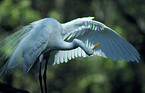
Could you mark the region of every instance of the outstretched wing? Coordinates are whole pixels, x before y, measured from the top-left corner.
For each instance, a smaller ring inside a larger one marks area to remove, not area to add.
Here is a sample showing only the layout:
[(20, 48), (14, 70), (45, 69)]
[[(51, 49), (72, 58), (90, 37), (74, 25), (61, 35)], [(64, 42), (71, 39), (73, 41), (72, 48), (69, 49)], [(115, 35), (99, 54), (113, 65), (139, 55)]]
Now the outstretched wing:
[[(131, 61), (135, 61), (139, 62), (139, 59), (138, 61), (140, 55), (139, 54), (133, 46), (124, 39), (118, 34), (110, 28), (101, 23), (97, 21), (91, 20), (95, 17), (85, 17), (83, 18), (79, 18), (64, 24), (62, 24), (63, 29), (62, 34), (64, 40), (67, 41), (71, 41), (75, 38), (82, 40), (86, 45), (93, 48), (93, 46), (99, 42), (100, 42), (100, 45), (95, 49), (94, 54), (95, 55), (102, 56), (106, 58), (108, 58), (112, 60), (120, 60)], [(54, 64), (58, 64), (61, 62), (66, 62), (71, 59), (76, 57), (87, 56), (82, 49), (78, 48), (73, 50), (67, 51), (58, 51), (55, 56), (54, 63)]]

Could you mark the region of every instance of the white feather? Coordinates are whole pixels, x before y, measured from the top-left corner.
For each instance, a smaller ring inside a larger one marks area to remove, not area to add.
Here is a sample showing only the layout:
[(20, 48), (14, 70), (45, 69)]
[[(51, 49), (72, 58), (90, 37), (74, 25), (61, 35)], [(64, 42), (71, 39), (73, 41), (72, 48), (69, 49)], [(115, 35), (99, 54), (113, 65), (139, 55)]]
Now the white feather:
[[(140, 59), (139, 54), (134, 47), (130, 44), (114, 31), (100, 22), (92, 20), (94, 18), (92, 17), (84, 17), (86, 18), (82, 18), (76, 19), (67, 23), (63, 24), (62, 25), (63, 29), (62, 36), (63, 36), (65, 41), (69, 40), (73, 40), (76, 37), (81, 40), (88, 46), (93, 47), (91, 46), (92, 44), (94, 45), (100, 42), (100, 45), (95, 49), (95, 53), (93, 54), (100, 56), (104, 56), (102, 57), (108, 58), (112, 60), (117, 60), (134, 61), (140, 61), (137, 59)], [(77, 57), (85, 57), (87, 56), (85, 52), (81, 49), (81, 51), (80, 52), (79, 48), (75, 49), (67, 52), (71, 54), (71, 58), (69, 56), (69, 60), (72, 58)], [(68, 34), (66, 33), (76, 33), (72, 35), (74, 36), (69, 36), (69, 39), (66, 40), (66, 37), (68, 37)]]

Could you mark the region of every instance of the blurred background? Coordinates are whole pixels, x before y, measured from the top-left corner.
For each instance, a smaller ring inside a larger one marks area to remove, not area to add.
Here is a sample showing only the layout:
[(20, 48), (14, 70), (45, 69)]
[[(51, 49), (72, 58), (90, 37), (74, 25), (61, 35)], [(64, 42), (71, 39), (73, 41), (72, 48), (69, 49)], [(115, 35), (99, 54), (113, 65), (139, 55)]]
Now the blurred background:
[[(113, 29), (122, 36), (128, 41), (137, 49), (141, 56), (140, 63), (132, 62), (118, 61), (114, 61), (104, 58), (96, 56), (92, 57), (74, 59), (66, 63), (61, 64), (53, 66), (48, 66), (47, 75), (47, 85), (49, 93), (145, 93), (145, 62), (144, 64), (145, 58), (145, 0), (0, 0), (0, 40), (1, 40), (18, 30), (32, 22), (44, 18), (48, 17), (52, 17), (56, 19), (62, 23), (67, 22), (74, 19), (89, 16), (94, 16), (96, 20), (101, 22), (105, 24)], [(25, 90), (31, 93), (40, 93), (40, 89), (38, 80), (37, 75), (33, 75), (29, 72), (25, 78), (21, 70), (15, 70), (14, 73), (5, 79), (0, 79), (0, 83), (5, 83), (15, 88)]]

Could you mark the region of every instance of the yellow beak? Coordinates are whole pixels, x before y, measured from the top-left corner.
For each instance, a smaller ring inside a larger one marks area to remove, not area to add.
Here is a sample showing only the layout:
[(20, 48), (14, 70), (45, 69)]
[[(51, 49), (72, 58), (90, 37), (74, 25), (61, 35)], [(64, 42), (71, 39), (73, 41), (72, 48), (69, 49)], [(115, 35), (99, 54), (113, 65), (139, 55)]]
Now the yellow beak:
[(93, 50), (95, 50), (98, 46), (100, 43), (101, 42), (97, 43), (96, 46), (95, 44)]

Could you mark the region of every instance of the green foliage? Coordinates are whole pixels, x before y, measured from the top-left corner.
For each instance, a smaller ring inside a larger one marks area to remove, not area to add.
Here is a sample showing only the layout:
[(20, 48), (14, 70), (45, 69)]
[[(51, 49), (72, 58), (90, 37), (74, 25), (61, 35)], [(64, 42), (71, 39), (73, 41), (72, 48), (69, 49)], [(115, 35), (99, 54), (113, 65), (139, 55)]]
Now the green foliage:
[(0, 14), (1, 12), (0, 17), (0, 22), (2, 25), (2, 22), (7, 22), (3, 24), (6, 24), (12, 26), (12, 27), (18, 25), (18, 22), (25, 22), (23, 23), (27, 22), (31, 22), (35, 20), (40, 18), (39, 15), (39, 13), (31, 8), (31, 1), (29, 0), (19, 0), (21, 1), (17, 0), (12, 1), (14, 0), (3, 0), (2, 2), (1, 0), (0, 7)]
[[(142, 58), (139, 64), (134, 62), (117, 61), (113, 61), (105, 58), (96, 56), (84, 58), (78, 58), (62, 64), (54, 66), (48, 66), (47, 77), (47, 82), (49, 93), (145, 93), (145, 65), (143, 62), (145, 57), (143, 57), (145, 52), (144, 48), (145, 42), (145, 31), (144, 27), (145, 21), (145, 4), (144, 0), (107, 0), (53, 0), (0, 0), (0, 36), (2, 37), (4, 32), (5, 33), (8, 31), (16, 31), (20, 26), (24, 26), (28, 24), (41, 18), (48, 17), (52, 17), (62, 22), (66, 22), (73, 19), (78, 17), (89, 16), (94, 16), (96, 20), (101, 21), (121, 35), (135, 46), (140, 53)], [(37, 75), (32, 75), (29, 72), (25, 78), (23, 74), (22, 70), (16, 69), (11, 77), (7, 77), (13, 81), (9, 82), (13, 87), (21, 89), (27, 90), (31, 93), (40, 93), (39, 83), (37, 79)], [(4, 51), (9, 54), (12, 46), (8, 47), (4, 47)], [(6, 82), (1, 79), (0, 82)]]

